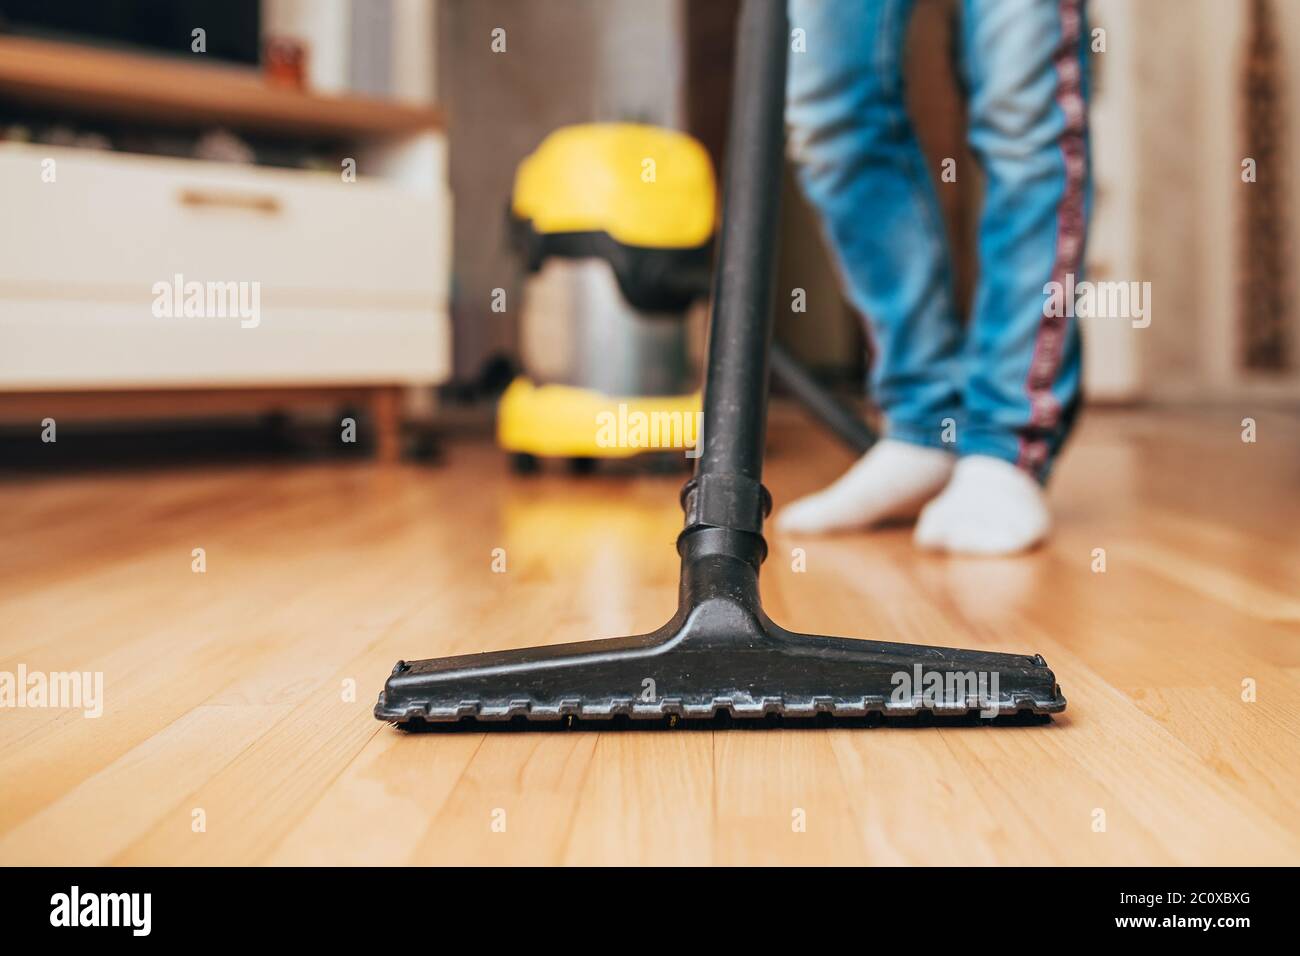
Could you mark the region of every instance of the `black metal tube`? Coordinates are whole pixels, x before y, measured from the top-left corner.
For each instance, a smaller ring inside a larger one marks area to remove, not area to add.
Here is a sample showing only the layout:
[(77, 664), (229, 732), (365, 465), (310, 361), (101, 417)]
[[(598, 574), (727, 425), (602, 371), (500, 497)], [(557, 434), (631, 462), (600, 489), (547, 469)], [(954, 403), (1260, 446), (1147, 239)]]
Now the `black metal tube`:
[(714, 285), (704, 402), (703, 447), (697, 475), (741, 475), (760, 482), (765, 434), (769, 343), (771, 337), (774, 264), (780, 206), (786, 64), (789, 43), (785, 0), (744, 0), (737, 29), (737, 55), (724, 185), (723, 219)]

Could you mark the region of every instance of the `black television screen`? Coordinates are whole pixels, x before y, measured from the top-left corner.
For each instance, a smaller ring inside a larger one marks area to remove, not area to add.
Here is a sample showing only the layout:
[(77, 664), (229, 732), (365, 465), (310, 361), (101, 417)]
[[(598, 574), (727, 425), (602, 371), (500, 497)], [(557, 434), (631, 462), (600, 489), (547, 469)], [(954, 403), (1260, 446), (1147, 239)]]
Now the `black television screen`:
[(260, 51), (260, 0), (0, 0), (0, 31), (69, 40), (96, 41), (191, 55), (195, 29), (203, 29), (207, 57), (257, 65)]

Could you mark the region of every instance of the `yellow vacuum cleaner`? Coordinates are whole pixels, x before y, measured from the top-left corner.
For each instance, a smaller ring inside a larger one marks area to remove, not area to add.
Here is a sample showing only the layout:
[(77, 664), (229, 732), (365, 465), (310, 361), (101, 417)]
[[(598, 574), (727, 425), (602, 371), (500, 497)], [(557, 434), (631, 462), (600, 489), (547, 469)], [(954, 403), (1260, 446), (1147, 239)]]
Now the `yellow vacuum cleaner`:
[(716, 203), (715, 175), (707, 152), (698, 141), (682, 133), (638, 123), (572, 125), (553, 132), (521, 164), (516, 175), (511, 206), (512, 238), (528, 272), (520, 328), (521, 358), (525, 371), (505, 392), (498, 408), (498, 441), (518, 471), (534, 471), (542, 458), (562, 458), (585, 470), (600, 460), (666, 452), (688, 464), (699, 437), (701, 402), (690, 357), (687, 319), (691, 306), (707, 293)]

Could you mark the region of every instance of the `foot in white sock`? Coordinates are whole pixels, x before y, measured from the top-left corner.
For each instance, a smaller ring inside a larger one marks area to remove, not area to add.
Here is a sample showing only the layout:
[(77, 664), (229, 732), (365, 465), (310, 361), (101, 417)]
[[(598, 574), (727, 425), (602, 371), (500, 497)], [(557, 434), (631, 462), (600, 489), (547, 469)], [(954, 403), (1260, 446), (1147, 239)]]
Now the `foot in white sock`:
[(973, 455), (959, 459), (951, 480), (941, 494), (925, 507), (915, 528), (914, 539), (919, 547), (956, 553), (993, 556), (1014, 554), (1029, 549), (1043, 540), (1050, 529), (1050, 517), (1042, 487), (1029, 475), (1009, 462), (988, 456)]
[(776, 526), (781, 531), (812, 534), (866, 527), (888, 519), (915, 517), (922, 505), (940, 491), (952, 476), (956, 461), (955, 456), (946, 451), (886, 438), (875, 445), (839, 479), (822, 491), (797, 500), (777, 513)]

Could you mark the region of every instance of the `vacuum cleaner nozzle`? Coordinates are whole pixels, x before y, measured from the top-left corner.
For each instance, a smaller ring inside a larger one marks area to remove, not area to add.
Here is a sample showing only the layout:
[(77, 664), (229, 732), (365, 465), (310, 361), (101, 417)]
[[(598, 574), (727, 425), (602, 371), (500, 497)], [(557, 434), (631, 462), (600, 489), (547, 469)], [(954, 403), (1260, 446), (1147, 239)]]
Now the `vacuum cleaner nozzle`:
[[(894, 718), (942, 718), (975, 721), (1058, 713), (1067, 703), (1043, 657), (797, 634), (777, 626), (764, 614), (758, 600), (757, 571), (761, 547), (752, 535), (705, 526), (684, 530), (678, 542), (684, 560), (679, 612), (658, 631), (629, 637), (398, 663), (380, 695), (374, 714), (407, 730), (482, 729), (493, 727), (637, 728), (706, 726), (868, 724)], [(747, 544), (754, 561), (735, 556)]]

